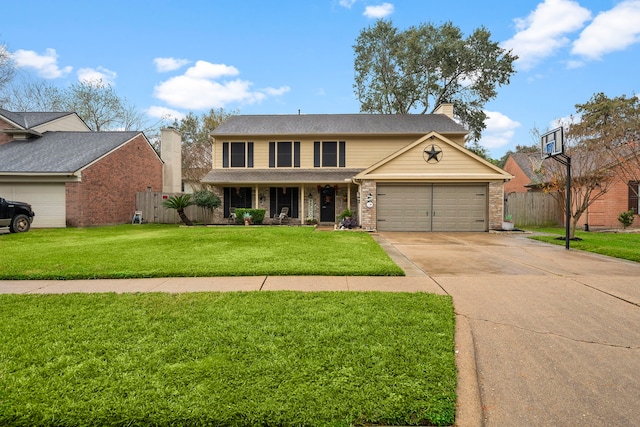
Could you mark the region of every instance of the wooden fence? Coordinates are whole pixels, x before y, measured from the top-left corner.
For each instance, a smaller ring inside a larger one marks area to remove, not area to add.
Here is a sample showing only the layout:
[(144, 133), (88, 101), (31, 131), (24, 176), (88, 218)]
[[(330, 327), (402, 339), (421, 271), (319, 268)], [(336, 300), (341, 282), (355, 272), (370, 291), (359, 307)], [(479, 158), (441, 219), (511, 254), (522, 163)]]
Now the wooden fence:
[[(166, 208), (162, 205), (163, 201), (172, 196), (181, 194), (183, 193), (164, 193), (140, 192), (136, 194), (136, 211), (142, 211), (143, 223), (153, 223), (176, 224), (182, 222), (176, 210)], [(195, 206), (189, 206), (184, 212), (191, 221), (201, 223), (208, 223), (211, 221), (209, 212), (202, 208)]]
[(554, 226), (562, 224), (562, 209), (557, 201), (552, 195), (539, 192), (528, 192), (526, 193), (511, 193), (506, 196), (505, 207), (505, 215), (509, 214), (512, 216), (512, 220), (516, 226)]

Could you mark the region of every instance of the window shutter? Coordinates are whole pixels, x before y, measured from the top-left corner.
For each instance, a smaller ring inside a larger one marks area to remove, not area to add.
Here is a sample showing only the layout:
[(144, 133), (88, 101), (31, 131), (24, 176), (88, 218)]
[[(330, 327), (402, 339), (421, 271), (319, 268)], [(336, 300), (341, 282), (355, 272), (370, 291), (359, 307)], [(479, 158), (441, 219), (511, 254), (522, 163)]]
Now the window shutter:
[(222, 165), (223, 168), (228, 168), (229, 166), (229, 143), (227, 142), (223, 142)]
[(320, 167), (320, 143), (319, 141), (315, 141), (314, 144), (314, 167)]
[(269, 166), (270, 168), (274, 168), (275, 166), (275, 155), (276, 157), (275, 150), (275, 142), (269, 142)]
[(247, 145), (247, 167), (252, 168), (253, 168), (254, 158), (254, 143), (252, 142), (248, 142)]
[(298, 141), (296, 142), (294, 142), (294, 165), (292, 166), (299, 168), (300, 166), (300, 142)]
[(272, 217), (277, 213), (277, 189), (274, 187), (270, 187), (270, 217)]
[(345, 167), (346, 161), (346, 145), (345, 141), (339, 141), (339, 167)]

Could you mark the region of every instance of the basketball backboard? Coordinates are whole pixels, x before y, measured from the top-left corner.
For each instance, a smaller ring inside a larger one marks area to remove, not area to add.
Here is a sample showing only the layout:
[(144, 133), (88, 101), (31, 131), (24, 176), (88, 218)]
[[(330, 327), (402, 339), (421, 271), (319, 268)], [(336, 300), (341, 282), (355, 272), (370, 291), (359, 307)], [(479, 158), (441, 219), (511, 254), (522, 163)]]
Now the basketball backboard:
[(560, 127), (546, 133), (541, 136), (541, 158), (544, 159), (564, 153), (563, 128)]

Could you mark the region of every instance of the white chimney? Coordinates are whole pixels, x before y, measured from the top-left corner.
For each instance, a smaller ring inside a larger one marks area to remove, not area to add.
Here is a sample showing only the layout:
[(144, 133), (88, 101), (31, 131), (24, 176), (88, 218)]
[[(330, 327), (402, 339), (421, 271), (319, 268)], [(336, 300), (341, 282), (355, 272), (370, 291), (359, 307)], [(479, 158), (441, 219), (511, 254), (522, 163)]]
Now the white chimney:
[(162, 191), (168, 193), (178, 193), (182, 192), (181, 150), (181, 135), (175, 128), (163, 128), (161, 131), (161, 157), (164, 162), (163, 171), (163, 187)]

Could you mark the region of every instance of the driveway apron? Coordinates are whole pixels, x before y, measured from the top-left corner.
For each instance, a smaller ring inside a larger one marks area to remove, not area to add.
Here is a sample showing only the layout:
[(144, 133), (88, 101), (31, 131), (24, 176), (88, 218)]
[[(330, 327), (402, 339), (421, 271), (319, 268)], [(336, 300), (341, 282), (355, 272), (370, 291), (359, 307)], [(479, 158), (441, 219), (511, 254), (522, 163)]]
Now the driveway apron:
[(537, 426), (560, 425), (598, 426), (607, 425), (640, 425), (640, 278), (640, 264), (532, 241), (521, 234), (483, 233), (380, 233), (378, 238), (391, 246), (453, 297), (458, 324), (469, 325), (472, 340), (465, 349), (457, 345), (457, 352), (474, 352), (476, 370), (459, 375), (477, 375), (480, 401), (476, 417), (465, 417), (463, 423), (492, 426)]

